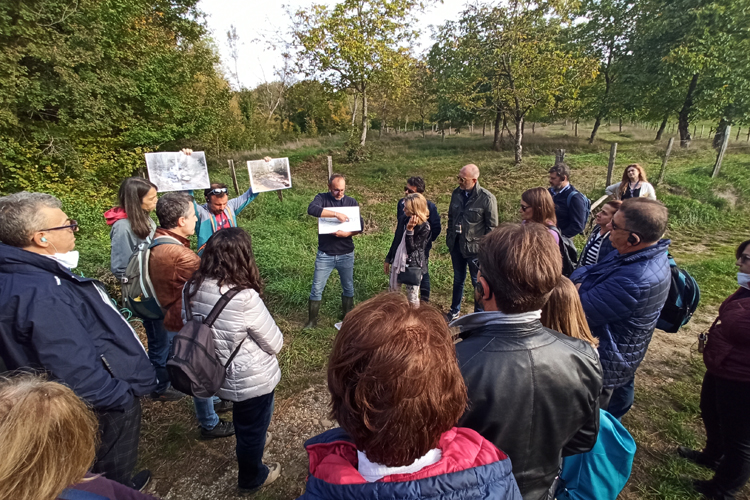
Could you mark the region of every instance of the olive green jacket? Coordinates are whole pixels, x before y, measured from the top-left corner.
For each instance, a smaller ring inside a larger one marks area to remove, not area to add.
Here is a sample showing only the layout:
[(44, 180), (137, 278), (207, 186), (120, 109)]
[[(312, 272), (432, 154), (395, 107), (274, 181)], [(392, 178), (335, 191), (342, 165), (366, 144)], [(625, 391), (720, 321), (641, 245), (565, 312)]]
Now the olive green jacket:
[[(452, 192), (448, 215), (448, 223), (446, 233), (446, 242), (449, 250), (455, 247), (457, 238), (461, 254), (466, 258), (472, 258), (477, 256), (480, 239), (498, 225), (498, 219), (497, 202), (495, 196), (487, 190), (481, 187), (477, 181), (473, 192), (468, 200), (464, 203), (465, 194), (459, 187)], [(461, 233), (457, 233), (457, 227), (460, 223)]]

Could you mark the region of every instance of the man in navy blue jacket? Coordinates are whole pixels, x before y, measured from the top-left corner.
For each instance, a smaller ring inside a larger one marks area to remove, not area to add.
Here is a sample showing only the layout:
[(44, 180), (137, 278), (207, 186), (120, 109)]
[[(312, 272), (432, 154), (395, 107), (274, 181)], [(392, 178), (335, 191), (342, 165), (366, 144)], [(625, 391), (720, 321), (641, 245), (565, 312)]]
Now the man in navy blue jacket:
[(667, 298), (671, 282), (667, 252), (670, 240), (659, 240), (666, 230), (668, 217), (667, 208), (661, 203), (644, 197), (625, 200), (609, 224), (610, 240), (615, 250), (597, 264), (580, 268), (571, 275), (571, 279), (579, 289), (581, 300), (591, 332), (601, 341), (598, 348), (603, 369), (603, 390), (601, 407), (620, 420), (633, 404), (635, 372), (645, 355), (659, 316)]
[(82, 399), (92, 406), (98, 417), (101, 438), (92, 472), (140, 490), (151, 476), (146, 470), (133, 477), (140, 431), (141, 409), (138, 397), (152, 393), (157, 385), (156, 373), (134, 331), (114, 306), (100, 282), (75, 275), (70, 269), (77, 267), (78, 252), (74, 250), (77, 224), (62, 211), (60, 201), (49, 194), (23, 192), (0, 198), (0, 355), (8, 370), (30, 370), (46, 372), (51, 379), (66, 384)]
[[(331, 273), (334, 269), (338, 270), (342, 288), (342, 317), (346, 315), (353, 307), (354, 287), (353, 271), (354, 263), (354, 245), (352, 237), (361, 233), (339, 230), (332, 234), (318, 234), (318, 249), (316, 257), (312, 288), (309, 299), (309, 318), (303, 329), (308, 329), (316, 326), (324, 288)], [(353, 198), (345, 195), (346, 183), (344, 176), (339, 174), (333, 174), (329, 180), (329, 191), (325, 193), (319, 193), (310, 204), (308, 208), (308, 214), (318, 218), (322, 217), (337, 218), (341, 222), (348, 222), (348, 217), (342, 212), (335, 209), (339, 207), (357, 207), (359, 203)], [(363, 220), (360, 215), (360, 228), (364, 228)]]
[[(429, 263), (429, 254), (432, 247), (432, 242), (436, 240), (441, 231), (441, 220), (436, 206), (432, 201), (427, 200), (429, 214), (428, 221), (431, 230), (430, 239), (425, 248), (425, 258)], [(422, 177), (417, 176), (408, 178), (405, 188), (405, 195), (415, 193), (424, 194), (425, 190), (425, 183)], [(430, 288), (429, 267), (427, 271), (423, 276), (420, 286), (420, 300), (425, 302), (429, 301), (430, 293)], [(404, 214), (404, 198), (400, 199), (397, 205), (397, 225)], [(399, 234), (397, 234), (395, 239), (399, 242)]]
[(571, 238), (584, 232), (589, 213), (589, 200), (569, 182), (570, 174), (570, 169), (565, 163), (559, 162), (549, 169), (549, 179), (550, 187), (549, 191), (553, 198), (558, 227), (563, 236)]

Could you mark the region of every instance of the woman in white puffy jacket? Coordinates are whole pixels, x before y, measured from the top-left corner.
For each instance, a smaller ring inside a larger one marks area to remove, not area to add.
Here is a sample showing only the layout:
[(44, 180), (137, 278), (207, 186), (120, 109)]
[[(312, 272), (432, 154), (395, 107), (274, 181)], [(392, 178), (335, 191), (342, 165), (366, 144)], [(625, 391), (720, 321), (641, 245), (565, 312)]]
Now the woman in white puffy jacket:
[(191, 309), (194, 315), (207, 316), (222, 295), (233, 287), (242, 290), (230, 300), (212, 327), (216, 352), (220, 362), (225, 364), (235, 350), (240, 348), (226, 371), (226, 378), (217, 395), (222, 399), (233, 401), (233, 419), (237, 440), (236, 451), (239, 467), (238, 486), (241, 494), (251, 494), (278, 478), (281, 468), (277, 462), (266, 466), (262, 461), (263, 451), (270, 438), (267, 430), (273, 413), (275, 388), (280, 380), (281, 374), (276, 356), (282, 348), (283, 336), (261, 298), (262, 288), (259, 272), (253, 255), (250, 236), (242, 228), (228, 228), (216, 232), (206, 243), (199, 269), (188, 284)]
[(617, 200), (625, 200), (629, 198), (646, 197), (656, 201), (656, 196), (654, 188), (648, 181), (644, 168), (638, 164), (630, 164), (625, 169), (621, 182), (608, 186), (605, 190), (606, 194), (612, 196)]

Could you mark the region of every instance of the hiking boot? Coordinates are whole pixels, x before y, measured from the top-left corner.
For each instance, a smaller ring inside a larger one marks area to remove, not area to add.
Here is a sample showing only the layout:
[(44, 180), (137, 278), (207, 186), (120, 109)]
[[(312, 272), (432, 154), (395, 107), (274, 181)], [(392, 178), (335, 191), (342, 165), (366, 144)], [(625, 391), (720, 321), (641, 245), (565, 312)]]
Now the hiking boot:
[(150, 481), (151, 477), (151, 473), (147, 468), (137, 473), (131, 480), (132, 488), (142, 493)]
[(317, 301), (309, 300), (308, 309), (309, 318), (307, 323), (304, 325), (303, 330), (314, 328), (317, 326), (317, 321), (321, 304), (322, 301)]
[(211, 439), (228, 437), (234, 435), (235, 432), (233, 422), (220, 420), (218, 424), (214, 428), (210, 430), (201, 427), (201, 438), (205, 440)]
[(715, 471), (718, 468), (719, 462), (718, 460), (713, 460), (707, 456), (701, 451), (695, 450), (685, 447), (680, 446), (677, 450), (678, 455), (698, 465), (711, 469)]
[(248, 496), (253, 495), (257, 492), (264, 487), (269, 485), (275, 481), (279, 476), (281, 471), (281, 467), (279, 463), (274, 463), (270, 464), (267, 464), (269, 471), (267, 478), (261, 486), (251, 489), (242, 488), (240, 487), (238, 488), (240, 496)]
[(149, 395), (150, 399), (161, 402), (171, 402), (180, 400), (186, 396), (185, 394), (169, 386), (164, 392), (160, 393), (153, 392)]
[(342, 319), (344, 319), (349, 312), (353, 309), (354, 305), (354, 298), (352, 297), (348, 297), (342, 296)]
[(230, 401), (224, 400), (220, 400), (220, 402), (216, 403), (213, 404), (214, 411), (218, 414), (219, 413), (225, 413), (231, 411), (233, 408), (233, 403)]

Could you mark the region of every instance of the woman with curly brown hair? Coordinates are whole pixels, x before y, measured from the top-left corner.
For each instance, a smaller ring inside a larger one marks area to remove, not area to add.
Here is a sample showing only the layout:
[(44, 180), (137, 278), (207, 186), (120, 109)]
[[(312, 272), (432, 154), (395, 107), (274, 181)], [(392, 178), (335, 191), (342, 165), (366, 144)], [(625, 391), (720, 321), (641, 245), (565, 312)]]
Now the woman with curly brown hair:
[(412, 499), (521, 499), (507, 456), (473, 430), (454, 427), (467, 406), (466, 388), (457, 363), (453, 341), (442, 314), (430, 306), (413, 307), (401, 294), (382, 294), (360, 304), (347, 316), (334, 342), (328, 368), (328, 384), (331, 395), (332, 416), (342, 426), (323, 433), (305, 443), (310, 462), (306, 493), (301, 498), (308, 500), (347, 498), (370, 500), (389, 498)]

